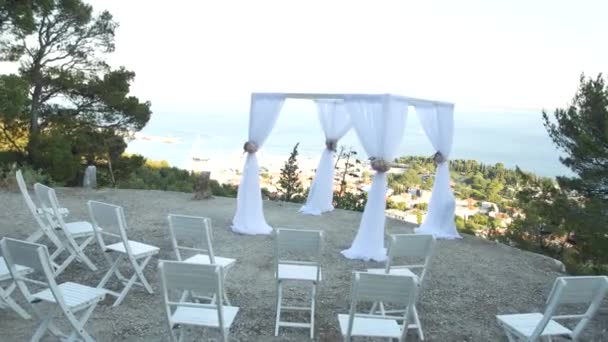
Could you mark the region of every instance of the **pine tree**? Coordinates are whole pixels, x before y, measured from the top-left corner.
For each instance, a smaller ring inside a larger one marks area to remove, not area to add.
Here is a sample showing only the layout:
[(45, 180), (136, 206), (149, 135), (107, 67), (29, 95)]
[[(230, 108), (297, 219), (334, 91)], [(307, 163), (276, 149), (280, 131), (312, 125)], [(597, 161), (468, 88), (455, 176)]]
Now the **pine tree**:
[(297, 163), (298, 150), (299, 142), (294, 147), (288, 159), (281, 170), (281, 173), (279, 181), (279, 189), (282, 193), (282, 199), (285, 201), (298, 201), (302, 197), (303, 191), (303, 186), (299, 178), (301, 173)]

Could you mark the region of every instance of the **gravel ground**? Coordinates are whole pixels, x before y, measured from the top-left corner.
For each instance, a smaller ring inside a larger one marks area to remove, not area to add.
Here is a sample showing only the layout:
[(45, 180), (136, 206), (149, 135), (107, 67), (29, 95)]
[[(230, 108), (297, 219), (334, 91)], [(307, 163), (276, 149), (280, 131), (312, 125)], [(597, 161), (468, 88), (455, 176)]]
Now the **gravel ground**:
[[(461, 241), (439, 241), (417, 304), (426, 339), (430, 341), (507, 341), (495, 320), (496, 313), (532, 312), (543, 309), (543, 302), (555, 277), (561, 275), (550, 259), (466, 235)], [(170, 213), (197, 215), (211, 217), (214, 227), (214, 248), (217, 255), (237, 258), (237, 262), (227, 275), (228, 293), (232, 303), (241, 309), (231, 330), (231, 340), (246, 341), (308, 341), (307, 329), (282, 329), (279, 337), (274, 337), (275, 291), (272, 270), (272, 239), (268, 236), (245, 236), (234, 234), (228, 229), (235, 207), (235, 199), (221, 198), (193, 202), (191, 194), (158, 191), (110, 190), (87, 191), (79, 189), (61, 188), (57, 191), (61, 203), (71, 211), (71, 220), (87, 220), (85, 200), (94, 199), (124, 206), (131, 239), (161, 247), (159, 259), (172, 259), (166, 217)], [(297, 213), (298, 205), (274, 202), (264, 202), (267, 221), (274, 227), (298, 227), (324, 230), (323, 279), (318, 298), (316, 337), (319, 341), (341, 341), (336, 314), (348, 312), (351, 271), (381, 266), (373, 262), (351, 261), (342, 257), (339, 251), (349, 247), (358, 226), (360, 213), (338, 210), (320, 217), (303, 216)], [(153, 296), (135, 286), (119, 307), (111, 307), (112, 296), (99, 305), (89, 321), (86, 329), (99, 341), (168, 341), (167, 328), (160, 302), (155, 258), (146, 269), (146, 275), (156, 292)], [(35, 224), (18, 192), (0, 192), (0, 236), (24, 238), (34, 231)], [(59, 278), (59, 282), (72, 281), (95, 286), (108, 267), (95, 243), (86, 252), (101, 269), (94, 273), (77, 263), (72, 264)], [(23, 320), (11, 312), (0, 310), (0, 340), (5, 341), (27, 341), (36, 327), (36, 322)], [(608, 313), (604, 311), (595, 318), (586, 340), (607, 341)], [(386, 233), (410, 233), (413, 227), (401, 222), (388, 219)], [(196, 330), (194, 336), (204, 336), (203, 340), (214, 335), (206, 331)], [(295, 288), (287, 293), (302, 297), (305, 293)], [(418, 340), (414, 333), (410, 333), (410, 340)]]

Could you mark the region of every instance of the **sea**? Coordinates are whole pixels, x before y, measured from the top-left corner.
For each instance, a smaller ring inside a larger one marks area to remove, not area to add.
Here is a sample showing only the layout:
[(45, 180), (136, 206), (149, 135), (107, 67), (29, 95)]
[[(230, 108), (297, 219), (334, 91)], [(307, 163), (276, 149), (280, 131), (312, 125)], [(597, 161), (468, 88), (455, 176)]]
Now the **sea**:
[[(552, 142), (544, 128), (540, 111), (510, 110), (491, 110), (455, 111), (454, 118), (455, 133), (451, 159), (472, 159), (489, 164), (502, 163), (509, 168), (517, 166), (526, 171), (549, 177), (573, 174), (559, 162), (560, 153)], [(173, 166), (187, 169), (193, 156), (217, 161), (229, 156), (241, 155), (243, 143), (247, 140), (248, 120), (247, 108), (241, 110), (171, 111), (165, 110), (155, 111), (146, 127), (140, 133), (140, 138), (129, 142), (127, 152), (141, 154), (150, 159), (167, 161)], [(319, 156), (324, 147), (324, 138), (314, 107), (296, 106), (290, 107), (286, 103), (270, 135), (262, 148), (263, 154), (288, 157), (295, 144), (299, 143), (298, 150), (301, 156), (311, 158)], [(415, 113), (408, 113), (404, 138), (399, 147), (399, 156), (430, 156), (435, 152), (423, 131)], [(338, 143), (356, 150), (361, 159), (367, 158), (353, 129)]]

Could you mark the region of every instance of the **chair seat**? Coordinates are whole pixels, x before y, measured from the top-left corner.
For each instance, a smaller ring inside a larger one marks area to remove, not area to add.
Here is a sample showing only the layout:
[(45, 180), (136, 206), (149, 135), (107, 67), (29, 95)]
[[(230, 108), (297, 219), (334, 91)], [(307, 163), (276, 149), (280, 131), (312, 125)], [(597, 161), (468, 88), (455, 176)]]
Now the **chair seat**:
[[(395, 320), (376, 318), (367, 318), (355, 316), (352, 329), (351, 336), (381, 337), (399, 338), (402, 333), (401, 328), (397, 321)], [(349, 315), (345, 314), (339, 314), (338, 318), (341, 332), (343, 336), (346, 336), (348, 327)]]
[[(219, 327), (218, 311), (215, 309), (188, 307), (178, 307), (172, 315), (172, 320), (174, 324), (182, 324), (215, 327)], [(227, 329), (231, 326), (239, 310), (239, 307), (227, 306), (223, 306), (223, 311), (224, 325)]]
[[(543, 319), (543, 314), (539, 313), (528, 313), (526, 314), (521, 314), (499, 315), (496, 316), (499, 322), (500, 322), (511, 329), (526, 337), (530, 337), (539, 323)], [(572, 331), (557, 322), (551, 319), (540, 336), (570, 335)]]
[[(106, 294), (106, 290), (87, 286), (71, 282), (67, 282), (59, 285), (57, 285), (63, 297), (65, 304), (71, 309), (80, 307), (84, 305), (88, 306), (90, 304), (103, 300)], [(35, 298), (47, 302), (56, 303), (56, 300), (50, 289), (47, 289), (32, 295)]]
[[(59, 214), (65, 217), (69, 215), (69, 210), (66, 208), (58, 208)], [(44, 210), (45, 211), (50, 214), (54, 214), (53, 210), (50, 208), (43, 209), (41, 208), (37, 208), (37, 213), (40, 214), (42, 214)]]
[(86, 221), (76, 221), (78, 222), (74, 222), (66, 223), (66, 228), (71, 235), (75, 237), (83, 235), (89, 235), (94, 233), (94, 229), (91, 223)]
[[(278, 274), (277, 279), (282, 280), (298, 280), (317, 281), (317, 266), (302, 265), (282, 264), (278, 264)], [(319, 282), (322, 277), (319, 271)]]
[[(134, 241), (128, 240), (129, 245), (132, 253), (135, 258), (139, 258), (145, 256), (158, 253), (160, 248), (142, 243)], [(122, 253), (126, 253), (125, 245), (121, 242), (119, 242), (106, 246), (106, 250), (114, 251)]]
[[(418, 280), (418, 276), (409, 269), (407, 268), (391, 268), (388, 273), (394, 275), (409, 276), (413, 277)], [(367, 272), (377, 274), (385, 274), (386, 270), (383, 268), (375, 268), (373, 269), (368, 269)]]
[[(196, 254), (182, 261), (187, 263), (204, 264), (208, 265), (212, 263), (211, 262), (209, 256), (204, 254)], [(225, 268), (227, 268), (231, 266), (235, 263), (236, 260), (231, 258), (227, 258), (215, 256), (214, 258), (216, 264), (221, 266)]]
[[(12, 278), (9, 271), (8, 267), (3, 257), (0, 257), (0, 281), (10, 279)], [(20, 265), (16, 265), (16, 269), (18, 273), (30, 273), (33, 271), (31, 268), (24, 266)]]

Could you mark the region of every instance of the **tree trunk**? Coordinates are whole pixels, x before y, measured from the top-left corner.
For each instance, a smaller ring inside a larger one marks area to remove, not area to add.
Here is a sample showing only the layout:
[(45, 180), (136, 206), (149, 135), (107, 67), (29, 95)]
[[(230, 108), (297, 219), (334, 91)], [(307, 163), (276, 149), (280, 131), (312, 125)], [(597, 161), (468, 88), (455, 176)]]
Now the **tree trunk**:
[(196, 200), (207, 199), (212, 197), (210, 186), (210, 171), (202, 171), (195, 185), (194, 190), (194, 199)]
[[(40, 103), (40, 98), (42, 90), (42, 85), (38, 81), (40, 77), (38, 75), (35, 79), (36, 84), (32, 93), (32, 101), (30, 113), (30, 124), (28, 144), (27, 146), (28, 158), (32, 161), (32, 157), (34, 150), (38, 147), (37, 139), (39, 131), (39, 123), (38, 123)], [(39, 71), (36, 71), (36, 74), (39, 75)]]

